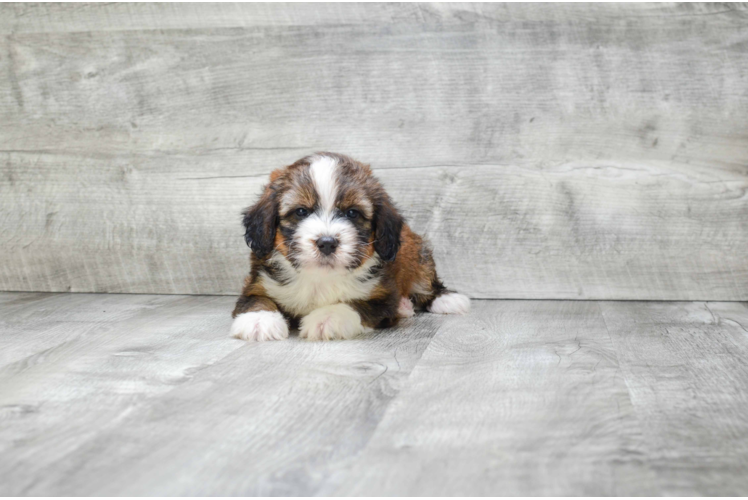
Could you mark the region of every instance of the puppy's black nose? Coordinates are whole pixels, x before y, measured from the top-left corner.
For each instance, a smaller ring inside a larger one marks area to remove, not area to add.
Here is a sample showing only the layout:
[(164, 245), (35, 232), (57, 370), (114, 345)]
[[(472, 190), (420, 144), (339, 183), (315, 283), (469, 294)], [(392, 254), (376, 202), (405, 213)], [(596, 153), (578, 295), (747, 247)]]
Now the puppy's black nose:
[(338, 245), (338, 240), (332, 237), (328, 236), (320, 237), (316, 242), (317, 246), (321, 252), (325, 255), (329, 255), (334, 252)]

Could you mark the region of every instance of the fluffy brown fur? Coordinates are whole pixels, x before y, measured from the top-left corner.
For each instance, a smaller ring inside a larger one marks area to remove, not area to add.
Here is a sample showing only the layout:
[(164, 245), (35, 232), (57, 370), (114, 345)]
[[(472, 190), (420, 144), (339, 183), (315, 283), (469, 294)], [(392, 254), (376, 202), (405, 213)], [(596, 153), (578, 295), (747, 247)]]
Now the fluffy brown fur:
[[(348, 157), (332, 153), (317, 153), (273, 172), (258, 202), (244, 212), (245, 239), (252, 251), (250, 272), (232, 315), (237, 316), (260, 311), (279, 312), (295, 327), (314, 309), (290, 294), (291, 284), (304, 290), (307, 273), (314, 273), (315, 287), (332, 287), (319, 292), (333, 298), (313, 305), (321, 307), (345, 304), (358, 314), (362, 327), (375, 328), (394, 326), (400, 317), (407, 316), (410, 303), (417, 309), (427, 309), (440, 296), (454, 293), (447, 290), (438, 277), (431, 250), (424, 240), (410, 229), (369, 167)], [(312, 229), (336, 219), (351, 242), (343, 243), (329, 257), (317, 251), (310, 241), (318, 236)], [(347, 338), (346, 332), (335, 334), (335, 310), (331, 309), (327, 316), (317, 313), (314, 325), (302, 327), (302, 335), (311, 338)], [(321, 159), (335, 165), (334, 173), (330, 174), (335, 194), (334, 206), (324, 198), (324, 170), (311, 165)], [(253, 337), (261, 340), (262, 334), (255, 333), (236, 334), (243, 338)], [(327, 213), (314, 222), (309, 216), (323, 213)], [(304, 329), (317, 328), (318, 332), (306, 333)], [(328, 268), (331, 277), (326, 279), (324, 274)], [(317, 300), (312, 294), (309, 302)]]

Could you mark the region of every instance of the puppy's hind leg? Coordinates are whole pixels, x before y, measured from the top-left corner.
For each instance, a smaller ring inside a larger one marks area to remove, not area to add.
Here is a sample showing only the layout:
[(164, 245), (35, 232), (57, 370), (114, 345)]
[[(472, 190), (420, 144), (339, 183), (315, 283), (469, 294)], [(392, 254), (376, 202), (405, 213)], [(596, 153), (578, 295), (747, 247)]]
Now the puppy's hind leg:
[(420, 251), (420, 267), (419, 278), (415, 284), (411, 297), (416, 306), (437, 314), (467, 314), (470, 309), (470, 299), (466, 296), (448, 289), (441, 281), (437, 275), (432, 253), (429, 247), (424, 243)]
[(430, 312), (438, 314), (467, 314), (470, 309), (470, 300), (467, 296), (454, 292), (447, 292), (437, 297), (436, 297), (428, 308)]

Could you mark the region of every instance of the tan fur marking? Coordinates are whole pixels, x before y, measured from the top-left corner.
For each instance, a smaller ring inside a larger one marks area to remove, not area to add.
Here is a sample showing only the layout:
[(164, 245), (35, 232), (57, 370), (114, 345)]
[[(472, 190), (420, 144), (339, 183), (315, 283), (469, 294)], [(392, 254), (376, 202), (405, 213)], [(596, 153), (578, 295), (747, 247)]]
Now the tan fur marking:
[(271, 299), (266, 296), (266, 291), (260, 279), (249, 276), (245, 280), (245, 284), (241, 295), (232, 314), (232, 317), (248, 312), (263, 311), (278, 311), (279, 309), (275, 303)]
[(270, 183), (274, 182), (280, 177), (286, 173), (286, 169), (284, 168), (280, 168), (271, 172), (270, 177)]
[(374, 300), (383, 299), (389, 295), (391, 291), (381, 284), (378, 284), (372, 291), (370, 296), (370, 300)]
[(401, 236), (401, 247), (393, 264), (394, 272), (399, 294), (402, 297), (407, 297), (412, 293), (414, 283), (422, 281), (427, 271), (419, 264), (419, 251), (421, 247), (422, 241), (421, 237), (411, 231), (408, 225), (403, 225)]
[(312, 209), (317, 201), (316, 193), (312, 185), (305, 183), (295, 182), (295, 189), (290, 189), (283, 197), (282, 215), (284, 216), (288, 215), (290, 211), (300, 207)]
[(274, 241), (275, 249), (279, 251), (283, 255), (286, 257), (288, 256), (288, 248), (280, 231), (280, 226), (276, 232)]
[(246, 308), (243, 312), (270, 311), (278, 311), (277, 305), (270, 299), (266, 297), (257, 297), (256, 302), (252, 305)]
[(344, 211), (350, 208), (355, 208), (361, 210), (364, 215), (369, 219), (373, 216), (373, 208), (371, 203), (363, 192), (356, 189), (347, 189), (343, 194), (339, 204), (340, 208)]

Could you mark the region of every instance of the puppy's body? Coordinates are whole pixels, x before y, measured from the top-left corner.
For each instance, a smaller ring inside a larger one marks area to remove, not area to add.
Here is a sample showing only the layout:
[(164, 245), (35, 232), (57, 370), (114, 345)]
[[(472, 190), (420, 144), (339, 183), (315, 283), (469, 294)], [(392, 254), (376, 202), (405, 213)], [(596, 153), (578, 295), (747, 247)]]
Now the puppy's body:
[(300, 329), (300, 337), (315, 340), (349, 338), (373, 328), (392, 326), (402, 317), (412, 316), (414, 308), (440, 313), (465, 313), (470, 309), (467, 297), (447, 290), (437, 276), (431, 250), (419, 236), (410, 230), (367, 165), (338, 154), (318, 153), (272, 173), (261, 199), (244, 213), (245, 237), (252, 250), (251, 270), (233, 313), (232, 336), (249, 340), (281, 339), (288, 336), (288, 320)]

